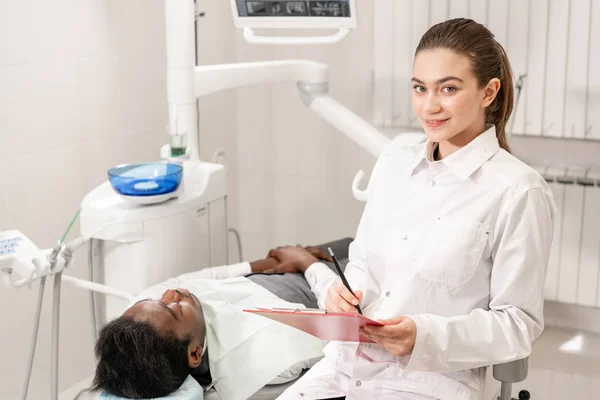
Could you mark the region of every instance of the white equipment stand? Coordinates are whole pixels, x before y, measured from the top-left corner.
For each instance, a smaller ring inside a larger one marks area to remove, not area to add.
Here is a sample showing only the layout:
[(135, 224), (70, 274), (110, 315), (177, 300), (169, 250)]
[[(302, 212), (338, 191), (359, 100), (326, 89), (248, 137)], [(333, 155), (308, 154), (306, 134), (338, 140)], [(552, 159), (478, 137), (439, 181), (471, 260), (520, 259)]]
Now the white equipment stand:
[[(310, 61), (293, 60), (201, 66), (196, 66), (194, 32), (195, 9), (193, 0), (165, 0), (167, 65), (167, 89), (169, 109), (169, 130), (172, 135), (187, 134), (188, 146), (186, 156), (171, 159), (168, 145), (162, 148), (162, 157), (172, 162), (181, 162), (183, 166), (183, 188), (178, 199), (147, 207), (127, 202), (114, 192), (107, 181), (86, 196), (82, 203), (81, 233), (92, 238), (94, 278), (107, 285), (131, 293), (138, 293), (149, 286), (173, 276), (192, 271), (204, 266), (227, 263), (227, 226), (226, 215), (227, 181), (223, 165), (200, 162), (198, 155), (196, 98), (221, 91), (245, 86), (285, 82), (296, 82), (301, 99), (305, 105), (376, 157), (391, 140), (328, 95), (328, 69), (326, 65)], [(315, 27), (349, 29), (356, 26), (354, 1), (341, 0), (322, 3), (325, 7), (313, 8), (306, 2), (289, 2), (290, 6), (304, 4), (305, 17), (267, 17), (237, 16), (236, 22), (249, 28), (270, 26), (285, 27)], [(127, 303), (118, 299), (107, 299), (100, 307), (103, 322), (116, 317), (125, 310)], [(243, 12), (258, 11), (249, 6), (258, 2), (242, 2), (233, 0), (233, 11), (245, 6)], [(340, 17), (320, 17), (306, 18), (310, 12), (339, 14)], [(274, 12), (273, 4), (288, 6), (286, 2), (267, 2), (264, 10)], [(314, 43), (314, 38), (292, 38), (297, 43)], [(268, 40), (288, 44), (289, 38), (270, 38)], [(103, 225), (112, 225), (100, 234), (91, 234)], [(293, 7), (279, 7), (281, 12), (298, 10)], [(123, 268), (123, 260), (127, 260), (127, 268)]]

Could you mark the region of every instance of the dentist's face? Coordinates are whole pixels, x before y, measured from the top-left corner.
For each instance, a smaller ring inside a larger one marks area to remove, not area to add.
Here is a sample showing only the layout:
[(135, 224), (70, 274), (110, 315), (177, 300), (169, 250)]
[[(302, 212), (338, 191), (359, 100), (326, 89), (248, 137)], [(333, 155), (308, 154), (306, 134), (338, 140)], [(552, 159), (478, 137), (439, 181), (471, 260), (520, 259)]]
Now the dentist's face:
[(439, 48), (428, 50), (422, 50), (415, 57), (412, 82), (413, 87), (412, 98), (413, 108), (429, 140), (433, 142), (454, 141), (461, 141), (482, 132), (485, 127), (484, 113), (485, 109), (483, 102), (485, 96), (484, 89), (479, 87), (478, 81), (471, 69), (470, 60), (466, 57), (446, 49)]

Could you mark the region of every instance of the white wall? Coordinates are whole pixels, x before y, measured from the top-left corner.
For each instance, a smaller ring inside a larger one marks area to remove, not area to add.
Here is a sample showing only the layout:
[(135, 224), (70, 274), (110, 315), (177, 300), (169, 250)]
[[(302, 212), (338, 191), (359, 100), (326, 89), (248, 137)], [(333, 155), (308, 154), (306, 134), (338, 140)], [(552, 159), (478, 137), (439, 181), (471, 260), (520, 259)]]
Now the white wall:
[[(166, 117), (164, 53), (164, 30), (162, 0), (144, 1), (57, 0), (50, 2), (0, 1), (0, 169), (3, 177), (0, 181), (0, 230), (18, 228), (40, 246), (48, 247), (61, 237), (85, 193), (104, 180), (106, 169), (118, 163), (152, 159), (163, 138)], [(11, 291), (0, 285), (3, 328), (0, 332), (0, 351), (3, 362), (0, 368), (0, 399), (17, 398), (20, 392), (31, 336), (37, 289)], [(82, 378), (93, 367), (92, 344), (86, 293), (65, 286), (63, 294), (60, 366), (62, 387)], [(49, 331), (51, 294), (50, 283), (47, 290), (37, 356), (29, 398), (44, 398), (49, 388)], [(75, 276), (87, 276), (81, 256), (69, 273)]]
[[(375, 159), (305, 107), (300, 100), (294, 83), (288, 83), (269, 87), (246, 88), (238, 90), (238, 113), (239, 227), (243, 240), (245, 258), (264, 257), (267, 249), (277, 245), (314, 244), (354, 235), (364, 205), (352, 197), (351, 184), (355, 174), (361, 168), (369, 175)], [(237, 62), (293, 58), (308, 59), (326, 63), (330, 68), (330, 95), (364, 118), (370, 119), (372, 114), (372, 95), (371, 91), (373, 10), (371, 2), (359, 0), (359, 28), (338, 45), (317, 47), (266, 47), (247, 44), (237, 32)]]
[[(61, 237), (85, 194), (106, 179), (106, 170), (120, 163), (156, 160), (160, 146), (166, 141), (165, 127), (167, 123), (164, 15), (164, 0), (57, 0), (50, 2), (29, 2), (2, 0), (0, 4), (0, 172), (0, 230), (19, 229), (41, 247), (50, 247)], [(0, 296), (2, 328), (0, 332), (0, 399), (14, 399), (20, 396), (30, 343), (38, 285), (31, 289), (9, 290), (0, 284)], [(87, 292), (63, 285), (61, 314), (60, 391), (94, 373), (93, 348)], [(202, 131), (201, 156), (208, 161), (217, 147), (223, 147), (231, 157), (230, 200), (235, 204), (235, 92), (231, 91), (202, 99), (199, 104), (202, 114), (200, 125)], [(231, 62), (235, 59), (234, 30), (227, 2), (206, 1), (199, 8), (207, 12), (199, 25), (200, 64)], [(50, 365), (51, 279), (47, 284), (36, 359), (28, 399), (47, 398), (50, 386)], [(68, 274), (87, 279), (86, 252), (82, 250)], [(237, 208), (230, 205), (230, 222), (235, 225)], [(77, 237), (77, 223), (69, 238)]]

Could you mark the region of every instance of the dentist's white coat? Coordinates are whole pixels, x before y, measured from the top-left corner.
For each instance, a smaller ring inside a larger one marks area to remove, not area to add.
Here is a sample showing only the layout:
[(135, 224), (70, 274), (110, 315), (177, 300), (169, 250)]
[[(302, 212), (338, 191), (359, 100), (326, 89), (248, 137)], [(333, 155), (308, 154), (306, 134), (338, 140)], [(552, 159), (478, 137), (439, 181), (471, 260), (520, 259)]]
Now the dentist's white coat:
[[(346, 271), (351, 288), (364, 290), (363, 314), (372, 319), (385, 319), (401, 315), (412, 317), (417, 327), (416, 343), (411, 357), (397, 358), (379, 346), (333, 342), (325, 348), (326, 358), (279, 398), (284, 399), (315, 399), (346, 395), (348, 400), (370, 399), (429, 398), (448, 400), (480, 399), (483, 391), (486, 366), (524, 358), (530, 354), (533, 342), (543, 330), (543, 290), (553, 233), (553, 221), (556, 209), (550, 189), (540, 174), (499, 147), (494, 128), (493, 126), (466, 146), (440, 161), (430, 161), (434, 144), (390, 148), (381, 155), (373, 172), (368, 199), (355, 239), (350, 248), (350, 262)], [(327, 288), (336, 278), (323, 266), (306, 271), (309, 282), (317, 290), (320, 305), (324, 306)]]

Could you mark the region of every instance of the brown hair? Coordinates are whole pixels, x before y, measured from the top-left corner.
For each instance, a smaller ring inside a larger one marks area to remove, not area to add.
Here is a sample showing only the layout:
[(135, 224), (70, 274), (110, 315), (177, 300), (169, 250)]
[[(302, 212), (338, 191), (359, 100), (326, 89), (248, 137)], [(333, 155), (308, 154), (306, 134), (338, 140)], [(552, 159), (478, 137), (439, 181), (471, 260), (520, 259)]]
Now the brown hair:
[(484, 26), (470, 19), (458, 18), (445, 21), (432, 26), (422, 37), (415, 52), (415, 56), (421, 50), (440, 48), (447, 49), (468, 57), (471, 63), (473, 72), (477, 78), (480, 87), (485, 86), (492, 78), (498, 78), (502, 84), (494, 100), (486, 109), (485, 116), (485, 124), (495, 124), (499, 145), (507, 151), (511, 152), (506, 137), (506, 125), (513, 109), (514, 96), (513, 77), (509, 60), (504, 48), (496, 41), (493, 34)]

